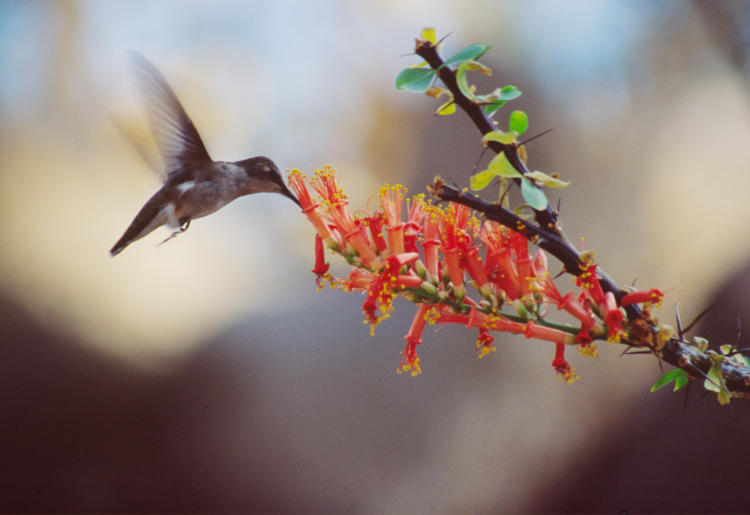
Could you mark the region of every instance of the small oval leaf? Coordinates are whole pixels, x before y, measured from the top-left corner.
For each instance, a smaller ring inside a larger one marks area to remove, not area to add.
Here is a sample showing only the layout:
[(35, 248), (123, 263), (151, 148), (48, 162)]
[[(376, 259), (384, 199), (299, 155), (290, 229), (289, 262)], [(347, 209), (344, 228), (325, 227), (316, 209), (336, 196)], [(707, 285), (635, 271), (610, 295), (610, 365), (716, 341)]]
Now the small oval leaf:
[(525, 112), (518, 110), (511, 112), (509, 120), (509, 131), (515, 131), (519, 135), (523, 134), (526, 130), (528, 126), (528, 118)]
[(507, 101), (515, 99), (521, 96), (522, 92), (519, 89), (512, 85), (507, 85), (500, 89), (500, 94), (499, 99)]
[(684, 370), (680, 369), (683, 373), (676, 376), (675, 381), (675, 385), (673, 391), (677, 391), (687, 384), (689, 380), (687, 375)]
[(527, 174), (526, 177), (545, 186), (553, 188), (562, 188), (566, 187), (571, 184), (571, 181), (565, 181), (555, 177), (546, 174), (540, 171), (534, 171)]
[(396, 88), (400, 90), (404, 90), (417, 93), (423, 93), (428, 89), (435, 75), (434, 70), (425, 68), (408, 68), (401, 71), (397, 77), (395, 83)]
[(469, 99), (474, 100), (474, 95), (468, 83), (466, 75), (466, 68), (462, 63), (458, 68), (456, 72), (456, 81), (459, 88), (462, 93)]
[(456, 113), (456, 105), (452, 98), (451, 100), (443, 104), (437, 109), (436, 114), (444, 116), (445, 115), (450, 115)]
[(506, 157), (504, 152), (503, 152), (496, 155), (492, 160), (488, 166), (488, 170), (491, 170), (496, 176), (511, 178), (519, 178), (523, 177), (521, 173), (516, 170)]
[(548, 201), (543, 191), (532, 183), (532, 182), (524, 176), (521, 181), (521, 192), (524, 199), (529, 206), (536, 210), (540, 211), (546, 209), (548, 205)]
[(470, 177), (470, 186), (472, 190), (478, 191), (484, 189), (496, 176), (491, 170), (487, 169), (476, 174)]
[(465, 48), (446, 60), (440, 68), (453, 64), (459, 63), (470, 60), (474, 60), (478, 58), (491, 48), (490, 46), (479, 44), (474, 44)]
[(686, 374), (684, 370), (678, 368), (669, 371), (662, 375), (654, 384), (651, 388), (651, 393), (655, 392), (673, 381), (677, 382), (675, 383), (675, 392), (678, 388), (677, 384), (678, 380), (681, 383), (679, 387), (682, 387), (682, 379), (679, 378), (684, 378), (685, 383), (687, 382), (687, 378)]
[(484, 107), (485, 114), (490, 115), (491, 115), (506, 103), (506, 101), (499, 101), (488, 105)]
[(467, 70), (472, 71), (477, 71), (483, 75), (490, 76), (492, 75), (492, 69), (482, 63), (473, 60), (469, 60), (462, 64)]
[(498, 130), (487, 133), (482, 137), (482, 142), (486, 147), (489, 142), (494, 141), (505, 144), (515, 143), (516, 139), (516, 135), (512, 133)]
[(436, 28), (423, 28), (421, 34), (421, 39), (425, 41), (429, 41), (431, 44), (435, 45), (437, 41), (436, 38)]

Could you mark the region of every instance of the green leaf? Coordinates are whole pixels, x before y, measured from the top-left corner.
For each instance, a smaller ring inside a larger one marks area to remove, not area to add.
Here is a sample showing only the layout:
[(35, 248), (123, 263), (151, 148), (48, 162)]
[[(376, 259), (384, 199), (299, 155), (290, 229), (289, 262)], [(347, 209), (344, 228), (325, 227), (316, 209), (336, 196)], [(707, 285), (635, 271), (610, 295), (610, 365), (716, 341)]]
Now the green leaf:
[(720, 393), (722, 388), (721, 371), (721, 366), (720, 361), (714, 360), (707, 374), (707, 377), (704, 381), (704, 387), (708, 390), (715, 392)]
[(655, 392), (675, 380), (674, 392), (678, 390), (687, 383), (688, 379), (685, 371), (678, 368), (669, 371), (662, 375), (654, 384), (651, 388), (651, 393)]
[(521, 96), (522, 92), (516, 87), (512, 85), (505, 85), (500, 91), (500, 95), (499, 99), (507, 101), (515, 99)]
[(441, 66), (440, 68), (457, 63), (461, 63), (470, 60), (474, 60), (478, 58), (491, 48), (490, 46), (479, 44), (474, 44), (465, 48), (446, 60)]
[(511, 112), (509, 120), (509, 131), (515, 131), (519, 135), (523, 134), (526, 130), (528, 126), (528, 118), (525, 112), (518, 110)]
[(489, 142), (494, 141), (505, 144), (515, 143), (516, 139), (516, 134), (509, 132), (505, 132), (500, 130), (496, 130), (483, 135), (482, 142), (486, 147)]
[(719, 346), (720, 352), (724, 355), (728, 355), (731, 350), (732, 350), (733, 346), (734, 345), (728, 344), (724, 344)]
[(417, 93), (423, 93), (428, 89), (435, 75), (435, 71), (431, 69), (419, 68), (408, 68), (401, 71), (397, 77), (395, 83), (396, 89)]
[(712, 360), (712, 364), (707, 374), (707, 377), (704, 381), (704, 386), (706, 389), (717, 393), (717, 399), (721, 406), (729, 404), (731, 399), (731, 394), (728, 389), (724, 380), (721, 365), (727, 359), (715, 353), (710, 355)]
[(436, 38), (436, 30), (433, 28), (423, 28), (421, 34), (421, 39), (427, 41), (428, 41), (434, 45), (435, 45), (437, 41)]
[(480, 172), (471, 177), (471, 188), (476, 191), (483, 189), (491, 182), (494, 177), (500, 177), (504, 180), (507, 178), (519, 178), (523, 177), (521, 173), (516, 170), (507, 159), (504, 153), (498, 153), (489, 164), (487, 169)]
[(461, 64), (469, 71), (479, 71), (482, 75), (491, 76), (492, 74), (492, 69), (482, 63), (473, 60), (469, 60)]
[(499, 88), (489, 94), (477, 97), (481, 101), (486, 102), (490, 102), (490, 104), (485, 106), (485, 113), (489, 115), (501, 107), (507, 102), (521, 96), (522, 92), (512, 85), (508, 85), (502, 88)]
[(505, 101), (502, 101), (494, 103), (485, 106), (484, 108), (485, 114), (490, 115), (499, 109), (502, 105), (506, 103)]
[(518, 178), (523, 177), (521, 173), (516, 170), (506, 157), (504, 152), (503, 152), (496, 155), (492, 160), (488, 166), (488, 170), (492, 171), (497, 176), (511, 178)]
[(456, 72), (456, 81), (459, 88), (462, 93), (468, 98), (473, 100), (475, 97), (469, 86), (466, 75), (467, 68), (463, 62), (458, 68)]
[(470, 181), (470, 186), (472, 190), (478, 191), (484, 189), (497, 175), (488, 169), (471, 176)]
[(693, 344), (696, 348), (702, 352), (706, 352), (707, 349), (709, 344), (709, 341), (705, 338), (697, 336), (693, 337), (694, 344)]
[(571, 184), (571, 181), (564, 181), (560, 179), (546, 174), (540, 171), (533, 171), (525, 176), (536, 182), (541, 183), (545, 186), (553, 188), (562, 188), (566, 187)]
[(521, 185), (521, 192), (524, 199), (529, 206), (536, 210), (540, 211), (546, 209), (548, 205), (548, 201), (543, 191), (532, 183), (528, 178), (522, 176)]
[(687, 384), (689, 381), (687, 374), (684, 370), (680, 369), (684, 373), (677, 375), (677, 376), (675, 380), (675, 385), (673, 391), (677, 391)]
[(451, 99), (442, 105), (437, 109), (436, 114), (441, 115), (448, 115), (456, 113), (456, 106), (454, 101)]

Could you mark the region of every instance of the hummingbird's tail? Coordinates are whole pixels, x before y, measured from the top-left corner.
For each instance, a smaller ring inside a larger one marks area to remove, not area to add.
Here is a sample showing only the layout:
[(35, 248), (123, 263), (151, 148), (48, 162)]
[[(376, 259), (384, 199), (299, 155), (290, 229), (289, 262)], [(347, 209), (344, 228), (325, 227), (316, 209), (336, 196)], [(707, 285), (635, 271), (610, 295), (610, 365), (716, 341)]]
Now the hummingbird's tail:
[(120, 253), (128, 245), (136, 239), (131, 237), (129, 233), (130, 228), (126, 232), (117, 242), (110, 250), (110, 255), (113, 257)]
[(131, 243), (145, 236), (158, 227), (165, 224), (169, 219), (169, 212), (174, 206), (170, 203), (165, 204), (164, 200), (165, 192), (163, 187), (144, 205), (121, 237), (110, 250), (110, 255), (113, 257), (120, 253)]

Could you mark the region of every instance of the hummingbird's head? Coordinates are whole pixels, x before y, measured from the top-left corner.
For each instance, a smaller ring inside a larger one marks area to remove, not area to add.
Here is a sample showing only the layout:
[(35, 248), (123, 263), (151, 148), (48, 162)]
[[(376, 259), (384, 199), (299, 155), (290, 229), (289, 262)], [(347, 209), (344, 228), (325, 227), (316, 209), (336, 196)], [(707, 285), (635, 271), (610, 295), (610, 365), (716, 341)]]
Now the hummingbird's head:
[(299, 206), (301, 206), (298, 200), (286, 185), (278, 168), (274, 162), (270, 159), (262, 156), (258, 156), (235, 163), (244, 169), (248, 177), (248, 189), (247, 193), (272, 192), (278, 193), (289, 198)]

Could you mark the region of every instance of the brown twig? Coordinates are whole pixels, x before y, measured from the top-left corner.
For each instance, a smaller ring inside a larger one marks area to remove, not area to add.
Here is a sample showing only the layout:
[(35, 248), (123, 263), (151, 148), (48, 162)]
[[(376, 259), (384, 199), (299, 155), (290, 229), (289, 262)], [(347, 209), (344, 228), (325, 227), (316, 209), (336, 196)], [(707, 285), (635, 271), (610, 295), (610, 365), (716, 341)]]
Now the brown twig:
[[(430, 192), (440, 200), (460, 203), (482, 214), (488, 219), (496, 221), (521, 233), (530, 241), (551, 254), (562, 263), (566, 272), (578, 277), (582, 272), (584, 264), (580, 254), (563, 233), (556, 211), (548, 206), (543, 210), (534, 210), (534, 223), (527, 221), (500, 205), (487, 202), (476, 196), (447, 185), (442, 179), (437, 178), (429, 188)], [(684, 333), (691, 329), (694, 323), (683, 331), (680, 323), (679, 334), (658, 345), (657, 333), (658, 329), (648, 313), (644, 313), (637, 305), (624, 306), (630, 323), (640, 320), (650, 336), (648, 347), (657, 358), (686, 371), (691, 378), (707, 378), (717, 355), (713, 350), (702, 351), (684, 339)], [(418, 40), (415, 53), (424, 59), (437, 72), (440, 79), (452, 94), (456, 105), (464, 111), (483, 135), (495, 130), (494, 124), (485, 113), (480, 104), (465, 96), (457, 84), (455, 71), (446, 66), (437, 51), (437, 47), (428, 41)], [(734, 397), (750, 397), (750, 367), (741, 366), (723, 358), (720, 363), (721, 374), (726, 387)], [(491, 140), (487, 146), (497, 153), (504, 153), (509, 162), (523, 175), (531, 173), (519, 153), (520, 144), (515, 143), (506, 144)], [(598, 268), (599, 281), (604, 291), (613, 293), (619, 302), (627, 292), (618, 286), (604, 271)], [(625, 339), (622, 343), (631, 346), (641, 346), (645, 344)]]

